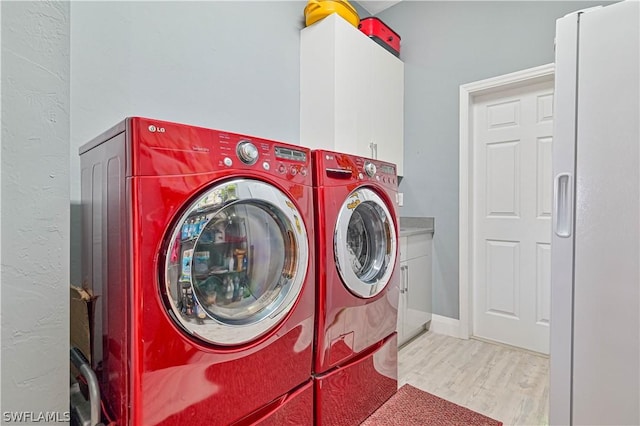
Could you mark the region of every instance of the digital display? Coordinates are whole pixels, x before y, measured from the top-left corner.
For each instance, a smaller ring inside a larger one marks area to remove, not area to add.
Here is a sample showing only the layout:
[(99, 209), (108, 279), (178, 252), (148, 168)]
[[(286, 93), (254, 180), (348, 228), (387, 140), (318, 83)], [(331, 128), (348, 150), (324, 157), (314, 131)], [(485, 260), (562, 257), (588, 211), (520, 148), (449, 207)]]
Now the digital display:
[(281, 147), (275, 147), (275, 154), (277, 158), (279, 158), (296, 161), (303, 162), (307, 162), (307, 155), (305, 152), (287, 148)]
[(379, 169), (382, 173), (388, 174), (395, 175), (396, 173), (395, 167), (390, 166), (386, 165), (381, 165), (380, 164)]

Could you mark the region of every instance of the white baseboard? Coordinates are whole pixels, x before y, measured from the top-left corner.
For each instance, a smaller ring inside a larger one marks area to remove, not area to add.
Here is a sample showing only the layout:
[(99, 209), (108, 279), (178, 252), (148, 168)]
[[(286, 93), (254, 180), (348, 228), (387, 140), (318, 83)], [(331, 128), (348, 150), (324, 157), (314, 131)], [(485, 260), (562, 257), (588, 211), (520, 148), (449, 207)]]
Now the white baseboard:
[(430, 327), (430, 331), (432, 331), (435, 333), (447, 335), (458, 338), (462, 338), (460, 328), (460, 320), (451, 318), (434, 314), (433, 313)]

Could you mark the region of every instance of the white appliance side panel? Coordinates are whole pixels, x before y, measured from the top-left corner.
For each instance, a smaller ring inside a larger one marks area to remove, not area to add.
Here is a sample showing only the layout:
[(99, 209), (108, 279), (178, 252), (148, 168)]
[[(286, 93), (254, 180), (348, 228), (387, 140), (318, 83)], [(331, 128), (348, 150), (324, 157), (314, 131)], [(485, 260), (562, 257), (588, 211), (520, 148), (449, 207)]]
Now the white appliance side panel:
[(577, 133), (574, 315), (573, 424), (592, 424), (607, 425), (640, 424), (640, 276), (638, 266), (640, 254), (640, 223), (639, 98), (640, 52), (639, 31), (640, 2), (626, 1), (582, 15), (580, 25), (578, 91), (578, 120)]
[[(575, 141), (577, 62), (578, 14), (573, 14), (557, 20), (556, 31), (555, 88), (554, 105), (554, 137), (552, 146), (554, 186), (554, 210), (552, 214), (553, 228), (551, 243), (551, 306), (550, 329), (550, 385), (549, 424), (558, 425), (570, 425), (572, 355), (572, 311), (573, 289), (573, 234), (560, 238), (556, 233), (558, 217), (558, 199), (560, 195), (556, 187), (559, 176), (564, 175), (569, 177), (572, 183), (575, 169)], [(567, 210), (561, 213), (573, 219), (573, 210), (570, 203)], [(567, 190), (573, 192), (572, 184)], [(573, 232), (572, 225), (568, 231)]]

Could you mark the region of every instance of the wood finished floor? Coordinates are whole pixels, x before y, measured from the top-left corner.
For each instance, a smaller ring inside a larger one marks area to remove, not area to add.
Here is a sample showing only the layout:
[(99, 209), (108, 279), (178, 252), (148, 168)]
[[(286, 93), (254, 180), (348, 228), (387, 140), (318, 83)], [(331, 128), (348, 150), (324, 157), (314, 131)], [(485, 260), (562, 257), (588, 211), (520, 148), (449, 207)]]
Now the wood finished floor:
[(509, 347), (473, 339), (465, 340), (435, 333), (430, 331), (423, 334), (399, 350), (399, 387), (406, 383), (500, 421), (506, 426), (515, 425), (548, 425), (548, 398), (549, 390), (548, 377), (549, 361), (548, 357)]

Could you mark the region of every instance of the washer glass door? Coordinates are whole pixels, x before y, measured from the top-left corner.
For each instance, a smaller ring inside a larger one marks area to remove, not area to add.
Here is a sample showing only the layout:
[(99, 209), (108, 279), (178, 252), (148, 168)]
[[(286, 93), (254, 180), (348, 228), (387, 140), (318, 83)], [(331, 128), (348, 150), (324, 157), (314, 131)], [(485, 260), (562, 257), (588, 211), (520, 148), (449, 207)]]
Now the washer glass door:
[(168, 247), (165, 263), (165, 284), (162, 291), (170, 316), (188, 333), (206, 342), (221, 345), (237, 345), (256, 339), (278, 325), (293, 306), (302, 289), (308, 265), (308, 243), (306, 230), (301, 215), (291, 200), (277, 188), (257, 180), (241, 179), (217, 185), (207, 191), (188, 207), (174, 228)]
[(373, 191), (367, 188), (360, 188), (351, 193), (344, 202), (339, 213), (334, 235), (334, 251), (337, 268), (345, 285), (351, 292), (360, 297), (367, 298), (374, 297), (384, 289), (389, 281), (395, 265), (396, 257), (397, 238), (393, 219), (389, 210), (382, 199)]

